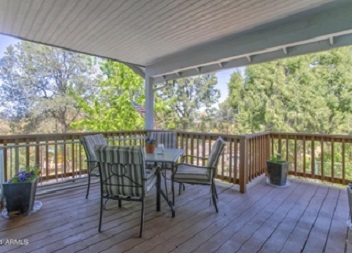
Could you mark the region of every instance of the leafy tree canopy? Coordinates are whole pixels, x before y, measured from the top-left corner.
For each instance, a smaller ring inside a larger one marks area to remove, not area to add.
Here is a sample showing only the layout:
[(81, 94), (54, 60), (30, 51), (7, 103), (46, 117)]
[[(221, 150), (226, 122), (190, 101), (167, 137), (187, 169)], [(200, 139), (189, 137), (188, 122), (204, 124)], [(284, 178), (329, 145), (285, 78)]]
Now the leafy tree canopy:
[[(70, 123), (74, 121), (79, 114), (79, 109), (74, 99), (69, 95), (69, 91), (74, 91), (83, 98), (88, 98), (94, 91), (94, 85), (96, 78), (90, 57), (56, 48), (28, 42), (22, 41), (13, 46), (9, 46), (0, 60), (0, 97), (3, 102), (3, 114), (10, 123), (16, 123), (21, 122), (24, 124), (15, 124), (19, 129), (13, 129), (13, 132), (19, 132), (23, 133), (34, 132), (68, 132)], [(52, 119), (56, 122), (55, 126), (39, 127), (40, 123), (45, 123), (48, 119)]]
[(209, 116), (213, 113), (212, 106), (220, 99), (220, 91), (214, 87), (217, 83), (217, 77), (213, 74), (207, 74), (194, 77), (178, 79), (168, 83), (166, 86), (156, 92), (157, 101), (161, 100), (162, 108), (156, 107), (157, 117), (158, 122), (161, 122), (161, 128), (173, 128), (190, 131), (191, 130), (199, 129), (199, 125), (204, 117), (200, 111), (204, 111), (205, 114)]
[(316, 133), (347, 133), (351, 127), (352, 113), (352, 71), (352, 47), (345, 47), (324, 52), (296, 57), (247, 67), (243, 77), (238, 71), (232, 74), (229, 84), (230, 91), (228, 101), (236, 113), (235, 128), (237, 133), (249, 133), (261, 131), (309, 132)]
[(140, 113), (135, 110), (132, 103), (144, 104), (144, 82), (142, 78), (133, 72), (130, 68), (123, 64), (107, 60), (99, 63), (103, 77), (101, 78), (104, 80), (99, 83), (97, 92), (91, 100), (87, 100), (72, 91), (72, 94), (75, 98), (83, 112), (84, 112), (80, 119), (71, 125), (76, 129), (94, 131), (134, 130), (144, 128), (144, 120)]

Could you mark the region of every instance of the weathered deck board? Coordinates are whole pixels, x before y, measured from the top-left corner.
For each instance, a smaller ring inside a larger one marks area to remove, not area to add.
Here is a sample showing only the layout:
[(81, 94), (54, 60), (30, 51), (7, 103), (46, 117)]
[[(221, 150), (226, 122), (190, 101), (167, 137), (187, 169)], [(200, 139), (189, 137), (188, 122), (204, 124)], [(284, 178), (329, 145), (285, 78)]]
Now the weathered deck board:
[(111, 202), (107, 205), (109, 210), (104, 211), (102, 233), (97, 232), (99, 213), (99, 187), (96, 183), (92, 188), (89, 199), (85, 199), (85, 186), (36, 197), (43, 202), (43, 208), (38, 212), (25, 217), (8, 220), (0, 217), (0, 238), (3, 242), (7, 239), (28, 239), (29, 245), (0, 245), (0, 252), (137, 252), (239, 252), (352, 252), (352, 235), (346, 226), (348, 215), (347, 195), (345, 189), (297, 180), (291, 180), (291, 185), (285, 189), (268, 186), (264, 180), (251, 187), (247, 194), (240, 194), (235, 186), (222, 184), (218, 186), (219, 200), (219, 214), (215, 213), (214, 207), (210, 205), (209, 187), (195, 186), (187, 186), (186, 191), (176, 198), (176, 217), (172, 218), (166, 203), (162, 200), (162, 212), (155, 212), (155, 195), (152, 193), (147, 197), (143, 238), (138, 238), (139, 231), (140, 203), (124, 202), (122, 208), (118, 208), (117, 203)]

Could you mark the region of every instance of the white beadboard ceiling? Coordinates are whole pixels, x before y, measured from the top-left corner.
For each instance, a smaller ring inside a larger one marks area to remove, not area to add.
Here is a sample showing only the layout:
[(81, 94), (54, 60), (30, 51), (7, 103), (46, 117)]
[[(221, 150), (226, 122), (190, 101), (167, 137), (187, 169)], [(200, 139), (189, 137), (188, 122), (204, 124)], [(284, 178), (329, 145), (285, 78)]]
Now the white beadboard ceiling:
[(351, 44), (352, 24), (351, 18), (352, 8), (352, 0), (0, 0), (0, 33), (27, 40), (60, 47), (89, 54), (110, 58), (127, 63), (141, 74), (145, 73), (156, 81), (203, 73), (220, 69), (245, 65), (345, 45)]

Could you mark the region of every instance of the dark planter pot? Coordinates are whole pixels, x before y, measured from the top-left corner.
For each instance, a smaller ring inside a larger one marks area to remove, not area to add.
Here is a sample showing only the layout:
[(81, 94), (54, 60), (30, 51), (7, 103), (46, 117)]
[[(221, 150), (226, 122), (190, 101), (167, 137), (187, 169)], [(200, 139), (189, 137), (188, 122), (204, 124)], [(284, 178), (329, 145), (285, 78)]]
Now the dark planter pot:
[(270, 183), (271, 184), (275, 185), (282, 186), (286, 185), (287, 181), (288, 167), (288, 161), (277, 162), (267, 161), (267, 166), (269, 175)]
[(6, 206), (8, 217), (14, 217), (24, 215), (26, 215), (32, 211), (34, 204), (37, 185), (37, 179), (28, 182), (14, 183), (3, 183), (4, 197), (6, 202)]
[(352, 190), (348, 185), (347, 187), (347, 193), (348, 197), (349, 209), (350, 213), (348, 223), (349, 228), (352, 229)]

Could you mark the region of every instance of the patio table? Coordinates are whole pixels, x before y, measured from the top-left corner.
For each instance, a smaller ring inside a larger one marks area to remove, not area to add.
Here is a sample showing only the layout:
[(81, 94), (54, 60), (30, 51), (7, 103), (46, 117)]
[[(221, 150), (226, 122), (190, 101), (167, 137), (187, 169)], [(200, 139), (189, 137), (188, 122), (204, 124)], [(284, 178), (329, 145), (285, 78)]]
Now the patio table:
[[(159, 154), (155, 152), (151, 154), (147, 153), (146, 152), (145, 160), (146, 162), (155, 163), (159, 163), (166, 164), (164, 163), (172, 164), (172, 169), (179, 158), (184, 152), (184, 150), (182, 149), (171, 149), (165, 148), (163, 154)], [(157, 211), (160, 211), (160, 196), (161, 194), (168, 204), (172, 212), (172, 217), (175, 217), (175, 212), (174, 207), (171, 201), (169, 200), (168, 195), (163, 192), (161, 188), (161, 173), (163, 172), (159, 172), (157, 176), (157, 207)]]

